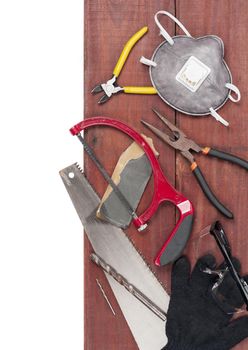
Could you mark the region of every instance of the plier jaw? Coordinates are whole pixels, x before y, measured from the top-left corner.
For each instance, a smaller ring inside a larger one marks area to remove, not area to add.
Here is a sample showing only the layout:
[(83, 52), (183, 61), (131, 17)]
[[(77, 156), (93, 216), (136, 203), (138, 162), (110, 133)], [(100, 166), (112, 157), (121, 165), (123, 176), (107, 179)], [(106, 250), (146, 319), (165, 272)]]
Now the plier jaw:
[(104, 93), (98, 102), (100, 104), (104, 103), (108, 101), (112, 95), (121, 92), (132, 94), (157, 94), (156, 88), (152, 87), (126, 86), (122, 87), (118, 86), (116, 81), (119, 76), (122, 69), (128, 57), (131, 50), (138, 40), (148, 31), (148, 27), (145, 26), (132, 36), (125, 45), (119, 58), (114, 69), (112, 78), (105, 83), (101, 83), (95, 86), (91, 92), (95, 94), (102, 92)]
[(105, 92), (104, 93), (97, 103), (101, 104), (107, 102), (112, 95), (121, 91), (123, 91), (123, 88), (119, 87), (116, 83), (116, 77), (114, 74), (113, 77), (105, 83), (99, 84), (94, 87), (91, 92), (93, 93), (91, 94), (96, 94), (101, 92)]
[(160, 114), (157, 110), (153, 109), (153, 111), (161, 120), (168, 128), (171, 132), (171, 134), (169, 135), (156, 128), (152, 125), (142, 120), (140, 121), (161, 139), (175, 149), (180, 151), (183, 156), (191, 163), (195, 162), (194, 161), (194, 157), (190, 151), (192, 150), (196, 152), (200, 152), (202, 150), (200, 146), (196, 144), (193, 140), (188, 139), (184, 132), (182, 131), (173, 124), (166, 118)]

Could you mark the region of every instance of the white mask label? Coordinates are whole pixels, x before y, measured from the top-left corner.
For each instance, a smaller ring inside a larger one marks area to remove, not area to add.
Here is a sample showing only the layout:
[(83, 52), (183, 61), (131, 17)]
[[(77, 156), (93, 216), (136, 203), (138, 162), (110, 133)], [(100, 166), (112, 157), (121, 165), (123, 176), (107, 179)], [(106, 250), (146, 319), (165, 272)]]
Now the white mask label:
[(179, 72), (176, 77), (176, 80), (179, 82), (191, 91), (195, 93), (207, 77), (211, 71), (211, 69), (198, 59), (196, 57), (192, 56), (187, 60), (187, 61)]

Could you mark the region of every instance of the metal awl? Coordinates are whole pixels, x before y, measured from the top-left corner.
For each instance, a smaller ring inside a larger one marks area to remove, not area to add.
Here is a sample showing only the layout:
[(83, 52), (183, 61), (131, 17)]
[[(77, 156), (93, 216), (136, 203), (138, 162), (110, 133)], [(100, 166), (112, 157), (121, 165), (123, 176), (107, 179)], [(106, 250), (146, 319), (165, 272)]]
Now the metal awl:
[(104, 290), (98, 279), (96, 279), (97, 284), (99, 287), (101, 292), (109, 307), (114, 315), (114, 316), (116, 315), (114, 310)]

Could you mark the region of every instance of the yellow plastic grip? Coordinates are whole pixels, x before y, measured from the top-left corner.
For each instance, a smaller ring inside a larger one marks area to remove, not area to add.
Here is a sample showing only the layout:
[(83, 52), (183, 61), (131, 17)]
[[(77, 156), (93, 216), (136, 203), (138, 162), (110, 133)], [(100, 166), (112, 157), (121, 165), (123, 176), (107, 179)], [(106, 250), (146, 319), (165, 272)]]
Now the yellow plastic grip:
[(155, 88), (153, 87), (135, 87), (129, 86), (127, 87), (123, 87), (125, 93), (132, 94), (157, 94), (157, 92)]
[(125, 45), (120, 56), (116, 65), (114, 69), (113, 74), (117, 77), (118, 77), (128, 56), (131, 50), (138, 40), (148, 31), (148, 27), (146, 26), (142, 28), (131, 37)]

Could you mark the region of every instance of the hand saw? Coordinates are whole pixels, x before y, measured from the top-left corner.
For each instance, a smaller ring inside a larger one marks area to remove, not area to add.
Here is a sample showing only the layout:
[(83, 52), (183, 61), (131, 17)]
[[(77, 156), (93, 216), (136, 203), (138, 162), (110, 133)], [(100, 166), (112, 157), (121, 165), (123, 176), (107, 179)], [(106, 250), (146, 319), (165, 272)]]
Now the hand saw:
[[(145, 262), (125, 233), (119, 228), (98, 219), (95, 214), (100, 202), (100, 200), (77, 165), (74, 164), (60, 171), (60, 175), (84, 227), (87, 235), (96, 254), (100, 256), (112, 266), (121, 274), (126, 277), (129, 282), (134, 285), (145, 295), (151, 300), (162, 310), (166, 311), (169, 303), (169, 296)], [(159, 350), (166, 344), (165, 327), (165, 323), (110, 276), (106, 274), (107, 278), (136, 342), (139, 349), (144, 350)]]

